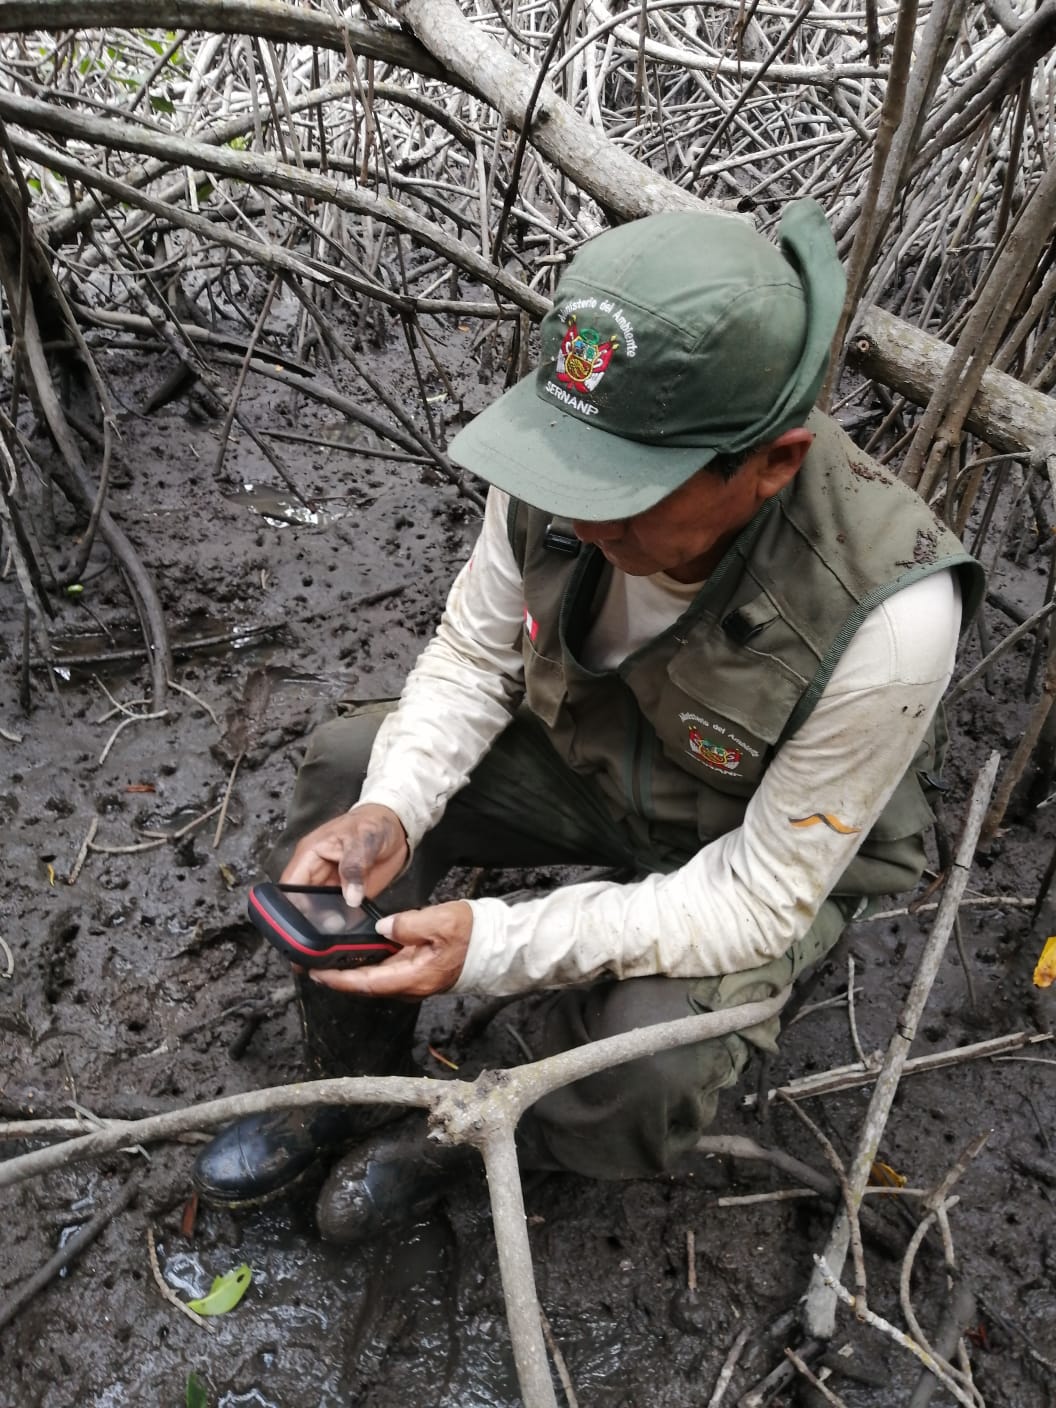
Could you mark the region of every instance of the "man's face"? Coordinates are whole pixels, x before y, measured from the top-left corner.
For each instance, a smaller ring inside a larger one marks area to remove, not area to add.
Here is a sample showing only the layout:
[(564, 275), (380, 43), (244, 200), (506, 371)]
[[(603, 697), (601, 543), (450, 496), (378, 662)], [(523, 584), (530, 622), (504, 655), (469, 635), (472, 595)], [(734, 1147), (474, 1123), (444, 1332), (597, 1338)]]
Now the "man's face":
[(714, 568), (729, 542), (752, 517), (758, 505), (752, 457), (728, 480), (704, 468), (650, 509), (626, 519), (602, 521), (573, 520), (575, 535), (586, 543), (595, 544), (614, 567), (630, 576), (647, 576), (662, 571), (685, 582), (702, 580)]
[(710, 574), (731, 542), (765, 501), (778, 492), (797, 473), (813, 437), (807, 430), (792, 430), (751, 456), (727, 481), (707, 468), (698, 471), (679, 488), (648, 510), (623, 520), (573, 520), (573, 528), (580, 541), (596, 545), (615, 568), (631, 576), (649, 576), (661, 571), (683, 582), (701, 581)]

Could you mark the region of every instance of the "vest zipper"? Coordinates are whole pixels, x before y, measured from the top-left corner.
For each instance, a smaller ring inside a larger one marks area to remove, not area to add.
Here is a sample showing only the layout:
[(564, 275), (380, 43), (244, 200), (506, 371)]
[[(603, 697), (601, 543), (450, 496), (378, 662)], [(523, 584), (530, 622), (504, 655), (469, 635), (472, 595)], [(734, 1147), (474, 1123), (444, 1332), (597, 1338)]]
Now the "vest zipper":
[(652, 791), (649, 761), (646, 756), (648, 750), (641, 716), (632, 695), (627, 707), (629, 724), (628, 733), (630, 741), (626, 756), (625, 777), (625, 786), (634, 814), (646, 819), (652, 816)]

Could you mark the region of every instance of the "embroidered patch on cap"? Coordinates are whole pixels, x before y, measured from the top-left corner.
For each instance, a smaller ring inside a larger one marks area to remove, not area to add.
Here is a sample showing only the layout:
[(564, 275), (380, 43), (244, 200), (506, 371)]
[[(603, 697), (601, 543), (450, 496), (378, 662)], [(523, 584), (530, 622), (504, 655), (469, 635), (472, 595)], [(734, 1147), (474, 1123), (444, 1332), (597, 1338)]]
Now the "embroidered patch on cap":
[(602, 339), (602, 334), (592, 326), (579, 327), (576, 316), (571, 315), (556, 358), (557, 378), (564, 386), (582, 393), (591, 393), (603, 377), (619, 344), (616, 338)]

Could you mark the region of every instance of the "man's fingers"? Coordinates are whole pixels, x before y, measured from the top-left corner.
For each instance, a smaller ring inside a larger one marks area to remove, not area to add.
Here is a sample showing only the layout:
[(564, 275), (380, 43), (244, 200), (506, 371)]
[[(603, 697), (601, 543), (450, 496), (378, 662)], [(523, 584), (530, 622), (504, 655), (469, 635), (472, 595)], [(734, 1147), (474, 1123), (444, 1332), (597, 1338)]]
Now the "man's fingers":
[(312, 885), (335, 884), (344, 843), (340, 835), (329, 829), (335, 824), (331, 823), (312, 832), (297, 845), (281, 877), (282, 883)]
[(435, 928), (432, 922), (424, 917), (426, 912), (421, 910), (409, 910), (387, 915), (379, 919), (375, 927), (379, 935), (408, 947), (414, 947), (427, 942), (435, 936)]
[(386, 808), (366, 804), (347, 813), (348, 829), (338, 868), (340, 882), (347, 903), (353, 906), (360, 905), (369, 880), (375, 893), (380, 886), (389, 883), (402, 867), (406, 854), (406, 837), (399, 819)]
[(394, 955), (380, 964), (351, 969), (333, 969), (315, 970), (310, 975), (312, 980), (335, 990), (353, 994), (380, 997), (425, 997), (436, 991), (430, 970), (434, 966), (427, 961), (423, 963), (414, 955), (421, 951), (411, 948), (407, 952)]
[(351, 907), (356, 907), (362, 902), (364, 885), (364, 873), (369, 867), (374, 858), (359, 842), (359, 838), (353, 837), (346, 845), (339, 860), (338, 873), (345, 900)]
[(334, 848), (319, 846), (296, 851), (283, 872), (282, 883), (297, 885), (325, 885), (334, 883), (337, 871), (337, 855), (326, 854)]
[(403, 912), (383, 918), (377, 925), (378, 933), (402, 945), (400, 951), (378, 965), (346, 970), (317, 970), (311, 974), (313, 980), (340, 991), (370, 996), (422, 998), (449, 989), (457, 980), (463, 965), (472, 926), (472, 910), (463, 901)]

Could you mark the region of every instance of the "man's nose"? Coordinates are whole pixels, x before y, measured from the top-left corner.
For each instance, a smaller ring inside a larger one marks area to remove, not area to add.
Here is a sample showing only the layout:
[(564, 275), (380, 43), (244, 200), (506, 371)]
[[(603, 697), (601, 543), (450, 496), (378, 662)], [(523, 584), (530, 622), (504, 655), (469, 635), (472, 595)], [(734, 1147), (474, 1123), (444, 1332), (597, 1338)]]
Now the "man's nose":
[(616, 542), (624, 535), (627, 519), (596, 521), (573, 520), (572, 524), (575, 535), (584, 543), (597, 545)]

